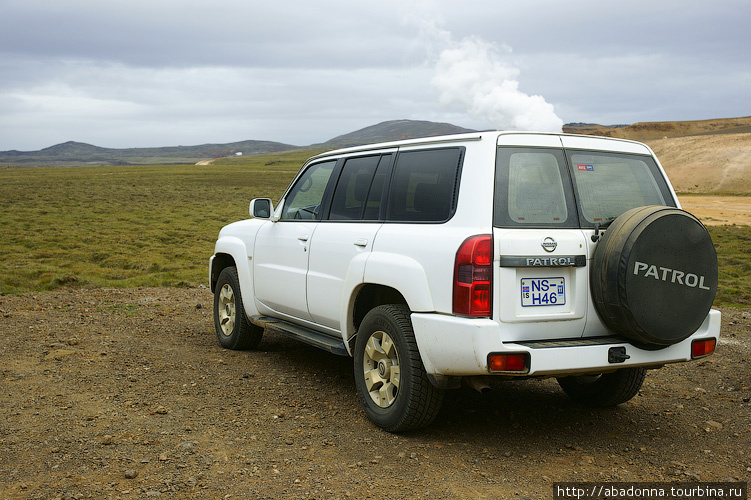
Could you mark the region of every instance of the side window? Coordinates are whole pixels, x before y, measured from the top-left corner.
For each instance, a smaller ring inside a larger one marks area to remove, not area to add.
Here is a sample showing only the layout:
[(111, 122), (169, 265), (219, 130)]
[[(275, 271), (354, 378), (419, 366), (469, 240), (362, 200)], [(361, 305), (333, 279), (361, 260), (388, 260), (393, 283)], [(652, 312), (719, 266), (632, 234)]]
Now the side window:
[(346, 161), (334, 192), (329, 219), (334, 220), (358, 220), (362, 218), (375, 172), (379, 162), (380, 156), (368, 156), (370, 157), (352, 158)]
[(391, 221), (416, 221), (435, 222), (448, 220), (455, 208), (458, 177), (464, 148), (447, 148), (445, 149), (409, 151), (400, 153), (397, 158), (391, 185), (387, 218)]
[(285, 199), (281, 220), (320, 220), (321, 203), (330, 177), (337, 161), (328, 161), (312, 165), (300, 176)]
[(576, 227), (577, 223), (575, 206), (571, 195), (570, 180), (563, 155), (561, 150), (551, 149), (499, 148), (497, 157), (494, 202), (494, 225), (502, 227), (530, 226), (535, 227)]

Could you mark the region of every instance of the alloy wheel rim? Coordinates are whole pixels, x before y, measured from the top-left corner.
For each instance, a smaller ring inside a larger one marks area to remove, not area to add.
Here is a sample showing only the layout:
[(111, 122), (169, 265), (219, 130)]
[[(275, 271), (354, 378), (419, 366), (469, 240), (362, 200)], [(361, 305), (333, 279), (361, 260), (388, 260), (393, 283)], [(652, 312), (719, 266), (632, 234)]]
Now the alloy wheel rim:
[(400, 369), (398, 351), (392, 338), (386, 332), (377, 331), (370, 336), (365, 347), (363, 359), (363, 370), (366, 389), (374, 403), (381, 408), (389, 408), (394, 402), (398, 394), (400, 383)]
[(219, 322), (222, 334), (226, 336), (230, 336), (234, 330), (235, 322), (235, 298), (233, 288), (228, 284), (224, 284), (220, 291), (218, 305), (218, 310)]

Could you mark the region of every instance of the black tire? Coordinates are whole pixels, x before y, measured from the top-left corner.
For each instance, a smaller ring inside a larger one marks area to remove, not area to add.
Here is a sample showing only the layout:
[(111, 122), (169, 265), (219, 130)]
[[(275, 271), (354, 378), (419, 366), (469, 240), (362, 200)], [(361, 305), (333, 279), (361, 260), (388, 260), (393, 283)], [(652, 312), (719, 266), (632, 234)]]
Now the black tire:
[(646, 373), (645, 368), (625, 368), (609, 373), (593, 375), (574, 376), (558, 378), (558, 382), (564, 392), (576, 402), (587, 406), (600, 407), (614, 406), (630, 400), (637, 394), (643, 383)]
[(372, 309), (364, 318), (358, 330), (354, 355), (354, 375), (359, 398), (369, 419), (387, 432), (401, 432), (425, 427), (434, 421), (440, 409), (444, 392), (431, 384), (424, 369), (414, 336), (409, 309), (403, 305), (383, 305)]
[(263, 328), (254, 325), (249, 322), (244, 309), (237, 271), (235, 267), (227, 267), (221, 271), (215, 287), (213, 311), (216, 335), (222, 347), (234, 350), (243, 350), (256, 348), (260, 342), (263, 334)]
[(661, 206), (645, 206), (626, 211), (612, 223), (599, 241), (592, 260), (590, 279), (592, 299), (600, 317), (608, 328), (629, 338), (636, 344), (648, 349), (657, 349), (669, 346), (686, 339), (700, 327), (710, 310), (717, 290), (718, 278), (717, 256), (710, 235), (700, 221), (689, 213), (676, 208)]

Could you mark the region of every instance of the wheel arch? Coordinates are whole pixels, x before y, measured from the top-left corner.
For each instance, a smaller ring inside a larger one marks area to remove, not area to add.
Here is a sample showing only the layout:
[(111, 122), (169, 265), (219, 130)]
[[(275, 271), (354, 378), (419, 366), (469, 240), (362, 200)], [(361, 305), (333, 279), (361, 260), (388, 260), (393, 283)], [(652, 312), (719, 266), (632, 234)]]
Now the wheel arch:
[(223, 269), (232, 266), (236, 267), (245, 310), (248, 315), (253, 315), (257, 314), (257, 309), (255, 305), (255, 298), (252, 282), (252, 269), (250, 265), (250, 261), (251, 255), (244, 242), (238, 238), (234, 237), (225, 237), (218, 240), (215, 247), (215, 252), (211, 259), (210, 268), (210, 288), (212, 293), (215, 293), (216, 284), (219, 276)]
[(214, 293), (217, 281), (222, 271), (227, 267), (236, 266), (235, 260), (233, 256), (227, 253), (215, 253), (211, 260), (210, 271), (210, 289), (212, 293)]

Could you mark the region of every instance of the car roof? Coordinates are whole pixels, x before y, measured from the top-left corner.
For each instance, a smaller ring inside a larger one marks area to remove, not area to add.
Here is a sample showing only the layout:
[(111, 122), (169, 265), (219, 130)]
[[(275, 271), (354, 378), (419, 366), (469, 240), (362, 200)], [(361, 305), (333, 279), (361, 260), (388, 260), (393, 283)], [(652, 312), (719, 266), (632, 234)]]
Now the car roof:
[[(497, 142), (498, 138), (503, 135), (550, 136), (576, 138), (582, 138), (578, 142), (583, 143), (583, 141), (591, 140), (592, 148), (597, 149), (596, 144), (601, 144), (606, 141), (610, 143), (619, 142), (624, 146), (630, 144), (625, 149), (631, 149), (638, 145), (645, 149), (644, 153), (650, 154), (651, 150), (645, 145), (639, 142), (625, 139), (590, 135), (544, 132), (514, 131), (487, 130), (475, 132), (426, 137), (361, 145), (328, 151), (311, 157), (308, 161), (334, 156), (378, 150), (393, 149), (409, 146), (454, 143), (473, 141), (479, 141), (487, 138)], [(613, 149), (611, 146), (604, 149)]]

